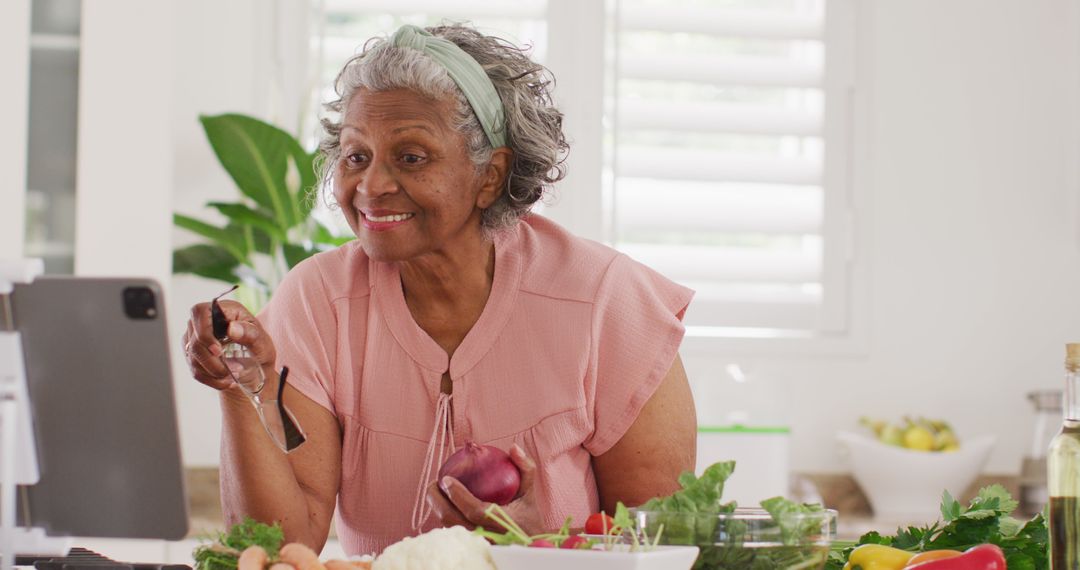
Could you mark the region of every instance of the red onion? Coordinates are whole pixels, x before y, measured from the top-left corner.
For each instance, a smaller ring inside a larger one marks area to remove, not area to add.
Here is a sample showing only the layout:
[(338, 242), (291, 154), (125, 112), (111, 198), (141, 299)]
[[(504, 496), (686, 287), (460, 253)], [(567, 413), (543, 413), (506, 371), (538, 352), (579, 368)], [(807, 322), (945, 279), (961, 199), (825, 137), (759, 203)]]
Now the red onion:
[(507, 453), (495, 447), (467, 442), (464, 447), (453, 453), (440, 469), (438, 476), (440, 488), (446, 492), (442, 485), (442, 479), (446, 476), (453, 477), (459, 481), (476, 497), (482, 501), (505, 505), (512, 501), (517, 494), (520, 484), (520, 472)]

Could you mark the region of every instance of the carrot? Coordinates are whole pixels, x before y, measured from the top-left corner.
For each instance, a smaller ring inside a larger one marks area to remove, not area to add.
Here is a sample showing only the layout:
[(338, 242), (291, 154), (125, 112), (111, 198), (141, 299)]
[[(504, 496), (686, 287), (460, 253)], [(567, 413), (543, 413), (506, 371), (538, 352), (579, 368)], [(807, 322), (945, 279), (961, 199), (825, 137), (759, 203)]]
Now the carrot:
[(238, 570), (264, 570), (268, 560), (268, 555), (264, 549), (257, 545), (252, 545), (245, 549), (239, 556), (237, 566)]
[(348, 560), (334, 559), (323, 562), (327, 570), (371, 570), (371, 560)]
[(319, 560), (317, 553), (307, 546), (301, 543), (290, 543), (283, 546), (279, 552), (279, 561), (292, 565), (297, 570), (327, 570)]

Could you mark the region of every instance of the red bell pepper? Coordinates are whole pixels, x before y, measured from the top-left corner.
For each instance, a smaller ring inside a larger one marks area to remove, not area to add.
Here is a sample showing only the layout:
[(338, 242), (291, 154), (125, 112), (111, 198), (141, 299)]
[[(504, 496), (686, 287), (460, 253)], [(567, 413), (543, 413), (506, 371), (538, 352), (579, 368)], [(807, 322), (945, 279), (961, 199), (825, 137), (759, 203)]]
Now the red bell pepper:
[(998, 546), (991, 544), (982, 544), (969, 549), (959, 556), (934, 560), (906, 567), (905, 570), (1007, 570), (1006, 562), (1003, 551)]

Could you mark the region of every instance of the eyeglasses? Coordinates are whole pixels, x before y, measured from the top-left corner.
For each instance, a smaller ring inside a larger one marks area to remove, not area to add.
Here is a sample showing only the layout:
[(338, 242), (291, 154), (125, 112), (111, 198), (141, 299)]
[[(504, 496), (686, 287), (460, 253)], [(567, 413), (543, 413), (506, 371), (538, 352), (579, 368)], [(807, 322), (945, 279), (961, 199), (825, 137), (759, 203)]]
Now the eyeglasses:
[(280, 374), (276, 399), (263, 398), (263, 391), (266, 386), (266, 379), (261, 366), (247, 347), (231, 341), (227, 334), (229, 322), (217, 301), (234, 290), (239, 286), (234, 286), (211, 301), (211, 319), (214, 336), (222, 345), (222, 354), (220, 358), (232, 378), (256, 409), (261, 422), (274, 444), (287, 454), (306, 442), (306, 437), (294, 415), (285, 405), (283, 399), (288, 371), (288, 367), (283, 366)]

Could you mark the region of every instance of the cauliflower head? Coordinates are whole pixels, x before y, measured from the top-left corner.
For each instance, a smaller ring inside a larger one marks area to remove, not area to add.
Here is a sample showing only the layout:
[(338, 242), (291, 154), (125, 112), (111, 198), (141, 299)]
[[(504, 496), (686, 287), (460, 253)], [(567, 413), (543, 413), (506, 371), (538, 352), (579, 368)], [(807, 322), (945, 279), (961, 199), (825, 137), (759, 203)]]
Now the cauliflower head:
[(372, 570), (496, 570), (490, 554), (490, 548), (486, 540), (460, 526), (447, 528), (438, 528), (415, 537), (408, 537), (386, 548), (384, 552), (376, 558), (372, 566)]

